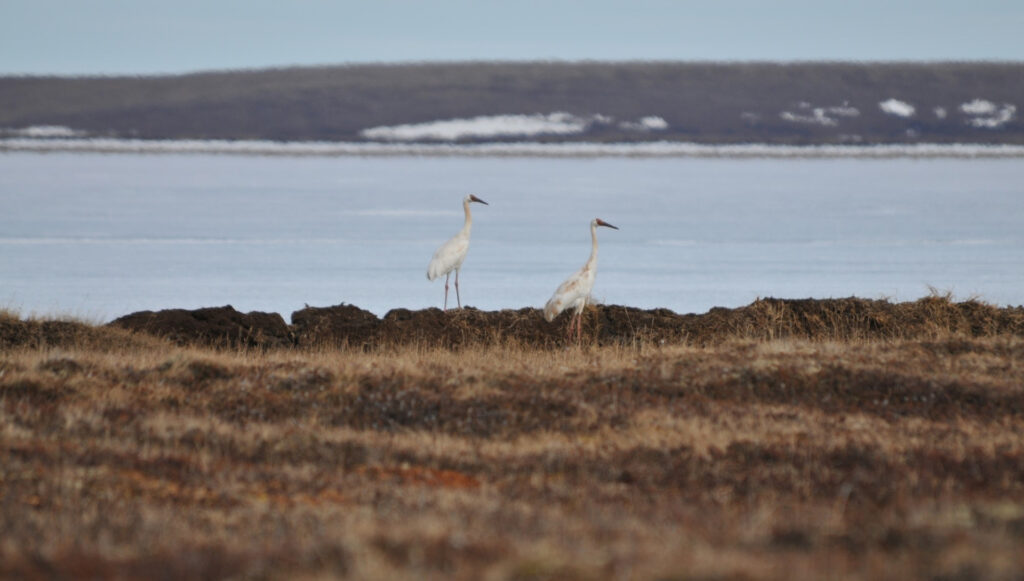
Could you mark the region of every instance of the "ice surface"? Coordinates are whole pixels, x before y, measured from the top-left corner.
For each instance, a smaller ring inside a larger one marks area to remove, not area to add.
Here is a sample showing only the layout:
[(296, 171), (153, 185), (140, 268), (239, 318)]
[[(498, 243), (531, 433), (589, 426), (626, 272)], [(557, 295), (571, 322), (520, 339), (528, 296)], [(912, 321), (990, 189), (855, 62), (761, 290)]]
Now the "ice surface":
[(598, 216), (622, 228), (601, 232), (595, 297), (607, 303), (690, 312), (745, 305), (759, 297), (861, 297), (911, 300), (929, 293), (929, 285), (963, 299), (974, 295), (998, 304), (1024, 304), (1024, 204), (1019, 203), (1024, 164), (1022, 159), (828, 159), (453, 157), (372, 157), (94, 154), (10, 152), (0, 156), (0, 305), (27, 314), (72, 314), (104, 321), (136, 310), (231, 305), (238, 309), (280, 312), (286, 318), (306, 304), (322, 306), (348, 302), (381, 314), (390, 309), (441, 306), (443, 286), (422, 276), (433, 250), (462, 226), (461, 198), (473, 192), (491, 203), (474, 207), (473, 239), (459, 282), (464, 303), (485, 309), (540, 306), (564, 278), (582, 265), (590, 252), (589, 221)]

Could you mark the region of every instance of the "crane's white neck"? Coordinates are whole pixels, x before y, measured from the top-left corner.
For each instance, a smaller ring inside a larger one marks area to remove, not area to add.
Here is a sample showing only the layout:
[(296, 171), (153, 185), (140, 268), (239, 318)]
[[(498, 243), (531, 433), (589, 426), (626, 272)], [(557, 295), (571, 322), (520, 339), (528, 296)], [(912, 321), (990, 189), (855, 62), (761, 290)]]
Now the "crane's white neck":
[(465, 216), (465, 221), (463, 226), (462, 231), (468, 234), (470, 232), (472, 223), (472, 217), (470, 207), (470, 200), (467, 196), (464, 200), (463, 204)]
[(587, 262), (588, 265), (592, 265), (596, 261), (598, 253), (598, 246), (596, 230), (597, 225), (596, 222), (592, 222), (590, 227), (592, 240), (592, 248), (590, 256)]

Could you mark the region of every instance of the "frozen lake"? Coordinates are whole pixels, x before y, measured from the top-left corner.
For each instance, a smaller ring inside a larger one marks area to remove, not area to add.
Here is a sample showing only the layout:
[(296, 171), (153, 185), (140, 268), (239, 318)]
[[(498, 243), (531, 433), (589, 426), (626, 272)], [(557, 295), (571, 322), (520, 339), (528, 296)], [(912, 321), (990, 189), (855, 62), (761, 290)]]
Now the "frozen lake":
[(474, 206), (473, 239), (461, 278), (463, 303), (487, 310), (543, 305), (558, 284), (585, 261), (589, 253), (589, 220), (599, 216), (622, 230), (599, 229), (601, 248), (594, 297), (606, 303), (689, 312), (745, 305), (760, 297), (859, 297), (913, 300), (929, 293), (929, 286), (964, 300), (973, 296), (999, 305), (1024, 303), (1024, 159), (788, 159), (417, 157), (270, 157), (235, 155), (48, 153), (0, 153), (0, 306), (28, 315), (72, 315), (102, 322), (137, 310), (232, 305), (238, 309), (289, 313), (303, 307), (351, 303), (383, 315), (388, 309), (442, 306), (443, 281), (427, 282), (424, 271), (434, 249), (462, 226), (461, 198), (472, 192), (491, 204)]

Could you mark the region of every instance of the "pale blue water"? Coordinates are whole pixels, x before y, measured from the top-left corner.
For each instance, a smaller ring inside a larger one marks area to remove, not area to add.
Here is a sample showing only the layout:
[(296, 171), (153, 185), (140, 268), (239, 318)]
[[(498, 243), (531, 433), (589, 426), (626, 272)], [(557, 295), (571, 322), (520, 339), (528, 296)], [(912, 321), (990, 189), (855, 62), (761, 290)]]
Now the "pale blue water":
[(306, 305), (324, 306), (347, 302), (381, 314), (396, 306), (415, 309), (442, 305), (443, 282), (427, 282), (424, 271), (434, 249), (462, 226), (461, 197), (472, 192), (491, 203), (474, 206), (473, 239), (461, 276), (463, 303), (487, 310), (542, 305), (565, 277), (582, 265), (589, 253), (589, 220), (599, 216), (622, 230), (599, 229), (601, 248), (594, 297), (606, 303), (689, 312), (745, 305), (759, 297), (860, 297), (914, 300), (933, 288), (1002, 305), (1024, 303), (1024, 160), (664, 159), (597, 159), (356, 157), (275, 157), (173, 154), (4, 153), (0, 159), (0, 305), (27, 315), (75, 315), (103, 321), (138, 310), (231, 305), (238, 309), (290, 313)]

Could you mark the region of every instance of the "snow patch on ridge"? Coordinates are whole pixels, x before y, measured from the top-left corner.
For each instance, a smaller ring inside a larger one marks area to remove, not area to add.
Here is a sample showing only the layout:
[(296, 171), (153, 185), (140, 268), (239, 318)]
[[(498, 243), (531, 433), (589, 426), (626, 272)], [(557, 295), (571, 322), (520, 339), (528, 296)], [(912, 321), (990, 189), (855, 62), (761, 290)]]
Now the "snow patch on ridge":
[(635, 122), (625, 121), (618, 124), (619, 127), (626, 130), (647, 132), (648, 131), (666, 130), (670, 125), (662, 118), (658, 116), (645, 116)]
[(997, 106), (993, 102), (977, 98), (971, 101), (960, 105), (960, 110), (965, 113), (971, 115), (989, 115), (996, 112)]
[[(456, 141), (462, 139), (477, 139), (538, 136), (543, 135), (578, 135), (595, 126), (607, 126), (615, 123), (615, 118), (604, 115), (579, 116), (564, 112), (527, 115), (515, 114), (469, 117), (391, 126), (379, 126), (361, 130), (360, 135), (367, 139), (382, 141)], [(617, 124), (618, 128), (630, 131), (646, 132), (668, 129), (668, 123), (660, 116), (645, 116), (636, 121), (622, 121)]]
[(37, 138), (61, 138), (82, 137), (86, 135), (86, 131), (75, 130), (65, 126), (51, 125), (38, 125), (17, 129), (0, 129), (0, 134), (13, 135), (18, 137)]
[(966, 122), (970, 125), (978, 128), (997, 129), (1016, 118), (1016, 106), (1007, 102), (1001, 106), (987, 100), (977, 98), (971, 101), (961, 104), (959, 108), (965, 114), (971, 116)]
[(578, 117), (562, 111), (549, 114), (480, 116), (466, 119), (460, 118), (394, 126), (378, 126), (361, 131), (362, 136), (369, 139), (392, 141), (436, 140), (443, 141), (453, 141), (464, 138), (479, 138), (541, 135), (546, 134), (563, 135), (580, 134), (596, 119)]
[(802, 101), (797, 104), (797, 108), (801, 112), (783, 111), (778, 115), (784, 120), (799, 123), (815, 124), (829, 127), (838, 125), (838, 117), (856, 117), (860, 115), (860, 111), (845, 101), (841, 105), (824, 107), (812, 107), (809, 102)]
[(814, 108), (811, 115), (802, 115), (786, 111), (780, 112), (780, 118), (786, 121), (801, 123), (816, 124), (826, 126), (835, 126), (839, 123), (834, 119), (827, 116), (823, 108)]
[(884, 113), (905, 118), (909, 118), (915, 114), (916, 108), (912, 105), (906, 102), (893, 98), (878, 103), (879, 107)]

